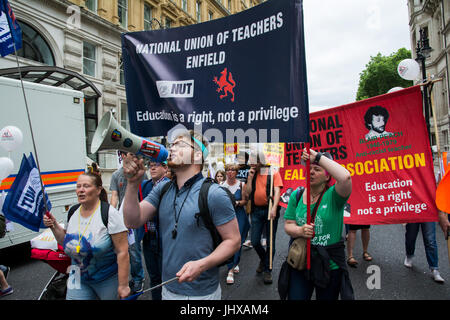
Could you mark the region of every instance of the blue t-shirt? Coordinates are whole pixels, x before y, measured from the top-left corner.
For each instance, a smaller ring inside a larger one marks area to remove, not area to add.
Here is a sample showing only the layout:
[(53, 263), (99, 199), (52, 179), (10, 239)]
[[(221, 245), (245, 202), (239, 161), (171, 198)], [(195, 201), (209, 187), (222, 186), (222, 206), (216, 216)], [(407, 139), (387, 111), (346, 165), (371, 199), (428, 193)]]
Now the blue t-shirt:
[[(199, 212), (198, 199), (200, 188), (204, 180), (203, 176), (199, 173), (187, 181), (181, 189), (177, 190), (176, 182), (172, 184), (160, 201), (161, 191), (166, 182), (160, 182), (144, 200), (147, 201), (159, 210), (160, 233), (162, 240), (162, 253), (163, 257), (162, 264), (162, 281), (172, 279), (185, 263), (201, 259), (211, 254), (214, 249), (211, 235), (209, 231), (204, 225), (202, 219), (194, 216)], [(176, 294), (192, 296), (201, 296), (213, 293), (219, 285), (219, 268), (215, 267), (202, 273), (195, 281), (182, 283), (172, 282), (166, 285), (167, 289)], [(221, 189), (218, 184), (213, 184), (208, 193), (208, 207), (214, 223), (217, 227), (235, 219), (235, 212), (232, 204), (225, 190)], [(177, 218), (178, 222), (176, 238), (171, 237)]]

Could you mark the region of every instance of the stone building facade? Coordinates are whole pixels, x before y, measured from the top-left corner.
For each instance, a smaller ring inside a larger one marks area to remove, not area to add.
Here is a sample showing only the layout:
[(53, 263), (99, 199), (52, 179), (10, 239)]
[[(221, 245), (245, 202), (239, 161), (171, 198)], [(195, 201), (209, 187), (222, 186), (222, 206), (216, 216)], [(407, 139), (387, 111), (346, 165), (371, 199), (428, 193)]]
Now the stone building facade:
[[(262, 2), (262, 0), (8, 0), (22, 28), (23, 34), (23, 49), (18, 53), (20, 66), (42, 66), (47, 65), (59, 67), (79, 73), (92, 82), (101, 93), (101, 97), (97, 99), (87, 99), (85, 105), (87, 144), (88, 151), (96, 127), (104, 112), (112, 111), (124, 127), (129, 127), (128, 120), (125, 89), (121, 67), (121, 34), (125, 32), (184, 26), (227, 16), (247, 9)], [(106, 168), (106, 174), (117, 167), (117, 160), (115, 154), (110, 152), (100, 152), (89, 157), (98, 162), (102, 168)], [(0, 68), (16, 68), (16, 59), (13, 54), (0, 59)], [(89, 97), (92, 93), (91, 89), (84, 89), (85, 96)]]
[[(432, 137), (432, 145), (437, 145), (437, 140), (435, 136), (434, 121), (433, 115), (436, 119), (437, 127), (441, 151), (450, 151), (449, 138), (450, 125), (449, 124), (450, 116), (449, 112), (450, 102), (450, 96), (449, 92), (450, 84), (450, 67), (449, 63), (450, 57), (450, 1), (446, 0), (408, 0), (409, 20), (412, 54), (414, 60), (417, 56), (417, 42), (420, 38), (420, 28), (428, 35), (429, 40), (429, 44), (432, 49), (430, 55), (425, 61), (427, 77), (441, 78), (443, 80), (435, 83), (432, 92), (436, 113), (434, 116), (430, 110), (430, 129)], [(437, 148), (433, 148), (435, 153)]]

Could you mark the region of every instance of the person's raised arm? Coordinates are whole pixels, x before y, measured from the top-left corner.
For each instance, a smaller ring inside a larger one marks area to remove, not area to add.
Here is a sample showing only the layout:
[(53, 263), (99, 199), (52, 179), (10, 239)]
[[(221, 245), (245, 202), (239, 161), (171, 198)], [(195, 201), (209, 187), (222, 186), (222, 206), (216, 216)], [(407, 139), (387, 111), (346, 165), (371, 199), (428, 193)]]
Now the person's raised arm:
[[(324, 169), (336, 180), (335, 189), (340, 196), (344, 198), (350, 196), (352, 190), (352, 186), (351, 175), (347, 169), (336, 162), (324, 156), (321, 156), (318, 165)], [(309, 157), (311, 162), (314, 162), (318, 153), (311, 148)], [(303, 150), (302, 158), (305, 160), (308, 156), (306, 149)]]
[(147, 201), (143, 201), (139, 202), (138, 196), (139, 186), (142, 180), (145, 170), (143, 159), (138, 159), (135, 155), (129, 154), (124, 158), (123, 165), (124, 173), (127, 180), (127, 186), (123, 202), (123, 212), (125, 225), (129, 228), (139, 228), (146, 222), (151, 219), (156, 212), (156, 208)]

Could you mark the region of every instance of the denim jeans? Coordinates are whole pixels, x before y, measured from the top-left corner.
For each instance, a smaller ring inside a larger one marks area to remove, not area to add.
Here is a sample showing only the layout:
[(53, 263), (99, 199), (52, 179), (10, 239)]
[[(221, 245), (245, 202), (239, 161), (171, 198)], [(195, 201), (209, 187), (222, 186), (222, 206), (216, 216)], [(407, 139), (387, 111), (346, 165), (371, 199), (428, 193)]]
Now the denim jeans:
[(247, 236), (247, 234), (250, 228), (250, 225), (248, 217), (244, 209), (244, 208), (241, 207), (236, 209), (236, 216), (238, 223), (240, 233), (241, 237), (241, 244), (240, 248), (235, 254), (233, 258), (233, 262), (227, 265), (229, 271), (230, 270), (239, 264), (241, 254), (242, 246)]
[(316, 300), (338, 300), (339, 296), (341, 283), (342, 279), (342, 269), (332, 270), (330, 272), (330, 281), (327, 287), (325, 288), (316, 287), (313, 283), (305, 277), (305, 271), (299, 271), (295, 269), (292, 269), (291, 272), (289, 285), (288, 300), (311, 300), (314, 289), (316, 290)]
[(130, 263), (130, 267), (131, 277), (134, 283), (138, 283), (144, 280), (145, 276), (143, 267), (142, 262), (142, 255), (141, 242), (143, 235), (143, 227), (138, 229), (133, 229), (135, 237), (135, 243), (129, 246)]
[[(149, 234), (146, 234), (143, 239), (143, 252), (146, 266), (150, 279), (150, 286), (152, 287), (157, 285), (162, 282), (162, 275), (161, 277), (162, 269), (162, 257), (161, 244), (157, 238), (153, 237)], [(161, 295), (162, 289), (161, 287), (151, 291), (152, 295), (152, 300), (161, 300)]]
[(74, 273), (71, 273), (69, 276), (67, 289), (66, 300), (117, 300), (118, 298), (118, 273), (109, 278), (97, 283), (93, 284), (87, 284), (82, 281), (76, 281)]
[[(268, 219), (268, 207), (255, 207), (251, 215), (251, 240), (253, 248), (255, 249), (261, 261), (264, 262), (264, 272), (271, 272), (269, 263), (270, 253), (270, 222)], [(276, 234), (278, 222), (278, 216), (273, 221), (273, 241), (272, 260), (275, 254), (275, 244)], [(265, 250), (260, 242), (262, 233), (265, 228), (267, 236), (267, 245)]]
[(413, 258), (415, 250), (415, 245), (420, 226), (422, 230), (423, 241), (424, 243), (427, 261), (430, 269), (438, 269), (438, 252), (436, 240), (436, 232), (435, 222), (426, 222), (422, 223), (409, 223), (406, 225), (405, 242), (406, 254), (408, 258)]

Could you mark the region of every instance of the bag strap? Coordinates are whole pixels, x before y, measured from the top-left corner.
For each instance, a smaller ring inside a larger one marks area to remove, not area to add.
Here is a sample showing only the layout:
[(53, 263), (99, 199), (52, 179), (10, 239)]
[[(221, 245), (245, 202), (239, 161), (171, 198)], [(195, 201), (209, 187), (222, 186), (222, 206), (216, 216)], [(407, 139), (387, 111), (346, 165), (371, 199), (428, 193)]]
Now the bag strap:
[(303, 193), (305, 189), (305, 188), (300, 186), (295, 190), (297, 191), (296, 196), (296, 208), (298, 205), (300, 200)]
[(167, 182), (162, 188), (160, 196), (160, 201), (173, 183), (172, 179), (171, 181)]
[(105, 227), (108, 229), (109, 213), (109, 208), (110, 206), (108, 202), (102, 201), (101, 202), (101, 215), (102, 221)]
[(320, 205), (321, 200), (324, 194), (328, 188), (328, 186), (325, 186), (325, 187), (322, 191), (318, 200), (317, 201), (312, 213), (311, 218), (311, 223), (314, 223), (317, 212)]
[(81, 205), (82, 204), (78, 203), (74, 205), (69, 209), (68, 213), (67, 224), (68, 224), (71, 218), (74, 213)]

